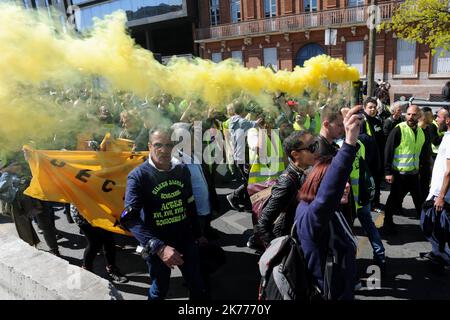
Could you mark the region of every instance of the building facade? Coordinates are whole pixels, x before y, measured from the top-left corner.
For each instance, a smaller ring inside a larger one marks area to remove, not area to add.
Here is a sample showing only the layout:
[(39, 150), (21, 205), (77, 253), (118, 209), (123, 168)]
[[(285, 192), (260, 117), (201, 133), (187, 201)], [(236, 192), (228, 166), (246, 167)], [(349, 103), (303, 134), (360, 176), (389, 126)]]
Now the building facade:
[(127, 26), (131, 35), (140, 46), (149, 50), (161, 57), (176, 55), (192, 55), (197, 54), (194, 42), (194, 35), (197, 18), (197, 1), (193, 0), (77, 0), (69, 0), (76, 9), (75, 18), (78, 31), (83, 31), (92, 27), (94, 18), (103, 18), (107, 15), (119, 10), (123, 10), (127, 18)]
[[(368, 61), (369, 30), (368, 23), (370, 17), (369, 0), (199, 0), (199, 27), (196, 32), (195, 42), (199, 45), (199, 53), (202, 58), (210, 59), (216, 62), (230, 58), (238, 59), (245, 67), (253, 67), (270, 65), (275, 69), (293, 70), (294, 66), (302, 66), (307, 59), (320, 54), (327, 54), (333, 57), (342, 59), (359, 70), (362, 80), (366, 80)], [(391, 83), (391, 99), (414, 96), (439, 101), (442, 97), (442, 88), (446, 82), (450, 80), (450, 53), (432, 55), (430, 49), (423, 45), (398, 39), (394, 33), (387, 31), (377, 32), (375, 78)], [(394, 8), (402, 1), (385, 1), (379, 0), (374, 14), (378, 22), (387, 21), (392, 17)]]
[[(0, 3), (8, 3), (17, 5), (30, 10), (42, 10), (47, 11), (49, 16), (55, 17), (54, 11), (58, 13), (57, 19), (61, 25), (63, 29), (67, 27), (67, 9), (70, 4), (69, 1), (71, 0), (0, 0)], [(51, 11), (53, 8), (54, 12)]]

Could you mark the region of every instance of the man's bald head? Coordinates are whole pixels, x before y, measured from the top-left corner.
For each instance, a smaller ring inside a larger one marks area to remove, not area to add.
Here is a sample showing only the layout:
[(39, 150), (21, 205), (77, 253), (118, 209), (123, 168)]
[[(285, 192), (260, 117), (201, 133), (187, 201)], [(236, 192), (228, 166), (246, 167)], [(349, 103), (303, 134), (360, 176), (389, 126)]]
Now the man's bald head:
[(406, 121), (409, 127), (414, 128), (417, 126), (419, 118), (420, 118), (421, 114), (420, 108), (416, 105), (410, 105), (412, 106), (408, 107), (406, 115)]
[(439, 131), (443, 132), (447, 131), (449, 126), (450, 126), (450, 118), (449, 111), (444, 108), (442, 108), (438, 111), (436, 121), (437, 122)]
[(447, 118), (445, 117), (449, 117), (449, 111), (447, 109), (443, 108), (441, 108), (438, 112), (438, 116), (441, 115), (441, 116)]
[(407, 112), (415, 112), (420, 113), (420, 109), (419, 106), (415, 105), (412, 105), (408, 107)]

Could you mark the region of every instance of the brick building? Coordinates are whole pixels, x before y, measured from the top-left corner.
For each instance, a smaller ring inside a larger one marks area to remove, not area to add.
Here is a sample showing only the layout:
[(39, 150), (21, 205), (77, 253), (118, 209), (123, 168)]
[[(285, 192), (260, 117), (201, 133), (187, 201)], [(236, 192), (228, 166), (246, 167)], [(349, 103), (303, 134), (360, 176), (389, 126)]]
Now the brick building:
[[(238, 59), (245, 67), (253, 67), (270, 64), (276, 69), (292, 70), (296, 65), (302, 66), (304, 61), (316, 55), (325, 53), (337, 58), (341, 58), (349, 64), (355, 66), (360, 72), (362, 81), (366, 79), (368, 55), (368, 45), (369, 31), (367, 23), (369, 17), (368, 0), (201, 0), (199, 4), (199, 19), (195, 42), (199, 44), (199, 56), (216, 62), (229, 58)], [(450, 53), (432, 56), (430, 50), (426, 46), (397, 39), (396, 35), (391, 32), (377, 32), (375, 79), (388, 80), (391, 84), (391, 99), (396, 99), (403, 95), (407, 97), (413, 95), (434, 100), (440, 100), (443, 85), (450, 80)], [(378, 0), (377, 16), (379, 21), (389, 20), (392, 16), (393, 10), (399, 2)], [(325, 45), (325, 35), (327, 31), (335, 41), (335, 45)]]

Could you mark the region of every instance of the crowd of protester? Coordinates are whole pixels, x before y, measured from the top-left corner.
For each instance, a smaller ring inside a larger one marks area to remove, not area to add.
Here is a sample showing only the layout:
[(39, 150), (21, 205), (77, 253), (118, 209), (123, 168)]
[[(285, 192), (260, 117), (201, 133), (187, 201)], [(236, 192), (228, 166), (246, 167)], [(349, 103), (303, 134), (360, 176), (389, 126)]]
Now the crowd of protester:
[[(356, 280), (356, 239), (353, 233), (354, 220), (358, 218), (372, 246), (374, 263), (386, 271), (386, 252), (380, 236), (400, 236), (393, 217), (401, 212), (403, 200), (407, 193), (411, 194), (418, 217), (431, 214), (421, 210), (425, 201), (431, 201), (435, 211), (449, 214), (450, 140), (450, 121), (448, 109), (441, 109), (435, 116), (431, 109), (410, 105), (405, 108), (398, 102), (390, 103), (384, 95), (381, 99), (367, 98), (361, 106), (352, 106), (344, 101), (328, 100), (318, 107), (314, 97), (301, 101), (279, 94), (268, 109), (242, 97), (227, 103), (222, 113), (219, 106), (208, 105), (199, 100), (175, 99), (165, 94), (151, 99), (142, 99), (123, 93), (108, 98), (98, 97), (88, 90), (50, 93), (58, 104), (75, 106), (81, 104), (89, 106), (89, 112), (82, 116), (82, 130), (75, 132), (72, 141), (53, 139), (48, 148), (70, 150), (103, 150), (102, 141), (106, 133), (132, 142), (132, 151), (149, 151), (148, 160), (128, 174), (123, 213), (120, 218), (120, 226), (131, 232), (140, 244), (151, 280), (148, 299), (164, 299), (169, 287), (171, 268), (180, 267), (192, 299), (209, 299), (208, 280), (202, 269), (200, 250), (218, 237), (210, 222), (221, 212), (215, 184), (219, 164), (197, 158), (194, 151), (195, 129), (200, 124), (202, 150), (211, 146), (222, 137), (224, 142), (220, 151), (236, 187), (226, 198), (232, 209), (252, 213), (254, 232), (246, 245), (261, 254), (276, 237), (287, 235), (294, 224), (314, 281), (325, 297), (332, 299), (353, 299)], [(60, 256), (53, 212), (62, 205), (31, 198), (23, 194), (32, 177), (25, 158), (20, 151), (1, 160), (2, 182), (12, 184), (12, 176), (18, 189), (9, 199), (2, 188), (1, 212), (12, 217), (20, 237), (34, 247), (40, 241), (33, 227), (33, 218), (37, 222), (51, 253)], [(104, 250), (107, 273), (113, 282), (128, 281), (116, 265), (113, 233), (91, 225), (74, 206), (63, 205), (68, 221), (76, 222), (87, 241), (82, 267), (92, 272), (93, 261), (99, 251)], [(449, 244), (429, 236), (433, 248), (428, 257), (444, 265), (450, 265)], [(324, 267), (330, 247), (336, 252), (335, 277), (330, 281), (325, 281)], [(190, 149), (177, 149), (173, 133), (189, 132), (193, 138)], [(270, 194), (260, 210), (256, 211), (253, 195), (268, 189)], [(372, 213), (384, 215), (384, 225), (379, 231), (372, 220)], [(382, 189), (390, 191), (385, 207), (379, 200)], [(158, 210), (170, 206), (170, 211)]]

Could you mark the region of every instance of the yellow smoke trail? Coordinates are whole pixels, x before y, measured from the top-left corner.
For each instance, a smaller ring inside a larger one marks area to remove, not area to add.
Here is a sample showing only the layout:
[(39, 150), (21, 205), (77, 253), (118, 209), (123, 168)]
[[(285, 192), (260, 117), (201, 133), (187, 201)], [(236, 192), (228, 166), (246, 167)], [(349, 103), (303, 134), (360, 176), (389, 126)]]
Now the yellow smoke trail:
[(316, 57), (306, 62), (304, 68), (296, 67), (293, 72), (281, 71), (274, 73), (268, 68), (260, 67), (253, 69), (248, 69), (230, 60), (216, 64), (208, 60), (197, 59), (190, 61), (183, 59), (175, 59), (167, 66), (163, 66), (156, 61), (150, 52), (137, 46), (127, 33), (125, 27), (126, 16), (123, 12), (115, 13), (104, 20), (96, 22), (92, 31), (83, 37), (70, 32), (65, 33), (46, 15), (40, 14), (11, 5), (0, 5), (0, 114), (2, 121), (0, 128), (0, 149), (11, 148), (15, 143), (17, 148), (27, 140), (50, 136), (65, 126), (60, 124), (68, 114), (49, 99), (38, 99), (35, 95), (37, 89), (43, 86), (65, 88), (92, 83), (93, 78), (98, 77), (104, 80), (111, 93), (118, 90), (132, 92), (143, 98), (148, 97), (164, 92), (176, 97), (187, 98), (199, 98), (209, 104), (223, 106), (232, 99), (244, 94), (256, 100), (269, 102), (268, 96), (278, 92), (284, 92), (293, 96), (300, 96), (305, 89), (311, 92), (323, 90), (324, 82), (341, 83), (359, 79), (358, 71), (354, 68), (347, 66), (343, 61), (325, 56)]

